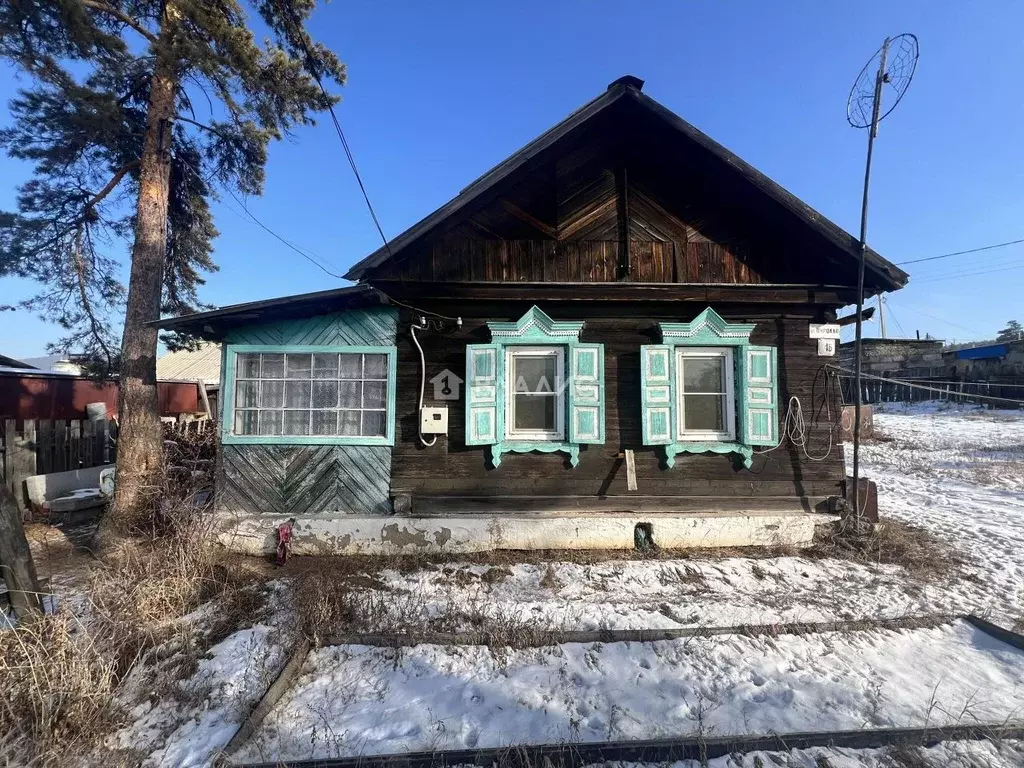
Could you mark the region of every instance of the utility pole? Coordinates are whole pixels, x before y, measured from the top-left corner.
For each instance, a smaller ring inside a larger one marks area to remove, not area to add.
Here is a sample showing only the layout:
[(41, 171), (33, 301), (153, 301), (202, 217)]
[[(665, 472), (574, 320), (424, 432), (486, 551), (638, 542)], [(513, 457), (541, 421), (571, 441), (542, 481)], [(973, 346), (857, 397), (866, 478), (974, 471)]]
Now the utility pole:
[(880, 323), (880, 334), (883, 339), (887, 338), (884, 307), (885, 303), (884, 295), (880, 293), (878, 297), (879, 325)]

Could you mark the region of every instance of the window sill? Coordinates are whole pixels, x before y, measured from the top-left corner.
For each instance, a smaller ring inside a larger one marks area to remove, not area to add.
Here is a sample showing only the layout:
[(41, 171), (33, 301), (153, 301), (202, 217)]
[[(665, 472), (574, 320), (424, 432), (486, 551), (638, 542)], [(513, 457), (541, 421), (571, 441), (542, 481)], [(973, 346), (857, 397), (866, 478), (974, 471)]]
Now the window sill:
[(732, 441), (728, 442), (708, 441), (698, 442), (676, 442), (665, 445), (666, 467), (671, 469), (675, 464), (675, 456), (682, 453), (702, 454), (700, 453), (736, 454), (742, 458), (742, 464), (746, 469), (750, 469), (752, 465), (753, 447)]
[(326, 436), (301, 436), (237, 435), (223, 434), (221, 442), (226, 445), (338, 445), (363, 446), (394, 446), (393, 438), (389, 437)]
[(570, 443), (559, 441), (543, 441), (507, 440), (503, 442), (492, 444), (490, 448), (491, 464), (495, 468), (501, 465), (501, 453), (527, 453), (536, 451), (545, 453), (564, 452), (569, 455), (569, 465), (575, 467), (579, 464), (579, 444)]

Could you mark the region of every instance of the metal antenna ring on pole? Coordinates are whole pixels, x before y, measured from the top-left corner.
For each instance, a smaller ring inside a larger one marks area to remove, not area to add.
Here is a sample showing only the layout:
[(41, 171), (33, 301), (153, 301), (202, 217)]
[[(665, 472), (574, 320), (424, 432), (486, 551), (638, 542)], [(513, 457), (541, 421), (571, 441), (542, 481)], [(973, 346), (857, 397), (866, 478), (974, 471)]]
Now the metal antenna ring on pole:
[[(852, 88), (847, 103), (847, 119), (852, 126), (869, 129), (863, 188), (858, 263), (855, 332), (855, 352), (853, 448), (853, 478), (852, 501), (855, 518), (859, 526), (861, 515), (859, 482), (860, 478), (859, 454), (863, 397), (862, 386), (862, 350), (864, 289), (869, 191), (873, 148), (880, 121), (890, 114), (903, 97), (915, 73), (919, 54), (918, 40), (914, 34), (905, 33), (892, 38), (887, 38), (861, 71)], [(882, 103), (885, 95), (891, 95), (891, 105), (883, 114)]]

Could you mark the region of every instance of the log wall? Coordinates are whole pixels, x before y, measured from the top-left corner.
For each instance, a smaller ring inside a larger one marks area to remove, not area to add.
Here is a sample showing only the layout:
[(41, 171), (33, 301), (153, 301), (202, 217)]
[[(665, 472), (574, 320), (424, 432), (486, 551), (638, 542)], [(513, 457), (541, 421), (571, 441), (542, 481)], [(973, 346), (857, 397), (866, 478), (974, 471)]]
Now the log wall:
[[(701, 497), (745, 499), (780, 497), (816, 500), (839, 493), (844, 474), (843, 456), (837, 433), (840, 403), (837, 386), (826, 389), (823, 365), (832, 360), (816, 356), (816, 341), (808, 338), (808, 323), (824, 321), (825, 309), (808, 306), (781, 315), (776, 308), (751, 306), (721, 313), (730, 322), (758, 322), (751, 343), (778, 346), (780, 386), (780, 418), (791, 395), (799, 396), (809, 423), (820, 410), (820, 421), (810, 428), (809, 447), (813, 455), (826, 453), (831, 430), (834, 449), (825, 461), (810, 461), (788, 443), (767, 455), (755, 456), (752, 470), (737, 468), (729, 455), (679, 455), (673, 469), (662, 468), (663, 451), (641, 445), (640, 378), (640, 345), (658, 342), (657, 323), (664, 320), (690, 320), (697, 312), (689, 309), (682, 317), (678, 306), (644, 307), (642, 317), (621, 306), (614, 315), (607, 307), (576, 305), (540, 307), (557, 319), (586, 319), (581, 341), (605, 344), (606, 443), (582, 447), (579, 466), (570, 468), (563, 454), (504, 454), (500, 468), (490, 469), (485, 448), (465, 446), (464, 401), (440, 403), (449, 407), (449, 434), (428, 449), (419, 444), (417, 433), (420, 366), (418, 355), (404, 326), (398, 337), (397, 438), (392, 465), (392, 494), (410, 494), (414, 512), (433, 508), (438, 499), (470, 501), (499, 497), (558, 497), (579, 507), (627, 508), (646, 499), (666, 500)], [(465, 375), (465, 344), (490, 341), (486, 321), (517, 319), (530, 305), (489, 305), (485, 317), (463, 317), (462, 329), (422, 334), (428, 380), (444, 368)], [(638, 491), (627, 491), (625, 466), (618, 454), (628, 447), (635, 450)], [(425, 404), (434, 404), (428, 382)], [(826, 402), (834, 423), (830, 426), (825, 414)]]

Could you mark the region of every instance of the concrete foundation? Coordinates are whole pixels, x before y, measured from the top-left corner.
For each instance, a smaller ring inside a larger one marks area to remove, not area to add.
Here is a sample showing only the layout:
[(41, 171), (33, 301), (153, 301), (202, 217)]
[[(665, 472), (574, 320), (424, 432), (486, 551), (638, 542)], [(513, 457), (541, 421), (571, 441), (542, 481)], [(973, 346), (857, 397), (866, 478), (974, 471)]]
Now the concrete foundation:
[[(505, 514), (441, 517), (373, 517), (346, 515), (306, 516), (295, 520), (292, 552), (305, 555), (363, 554), (466, 553), (494, 550), (571, 549), (633, 549), (637, 525), (649, 526), (654, 543), (661, 548), (692, 548), (758, 546), (806, 546), (811, 543), (816, 526), (836, 519), (830, 515), (811, 513), (748, 512), (740, 514), (734, 513), (641, 514), (633, 513), (574, 514), (528, 517)], [(281, 515), (237, 516), (219, 513), (215, 540), (229, 550), (256, 555), (275, 551), (277, 526), (289, 519)]]

